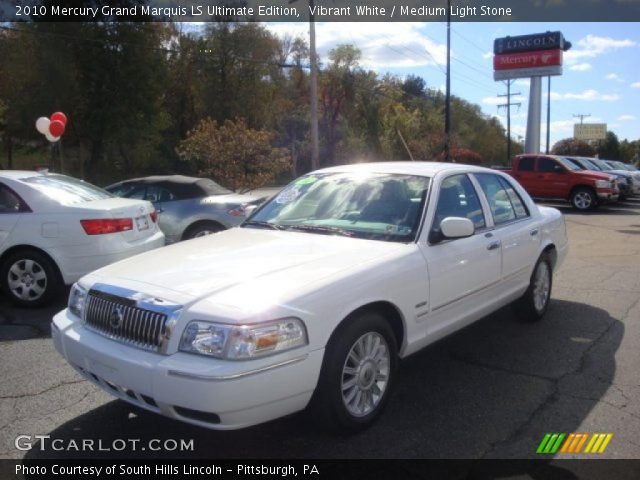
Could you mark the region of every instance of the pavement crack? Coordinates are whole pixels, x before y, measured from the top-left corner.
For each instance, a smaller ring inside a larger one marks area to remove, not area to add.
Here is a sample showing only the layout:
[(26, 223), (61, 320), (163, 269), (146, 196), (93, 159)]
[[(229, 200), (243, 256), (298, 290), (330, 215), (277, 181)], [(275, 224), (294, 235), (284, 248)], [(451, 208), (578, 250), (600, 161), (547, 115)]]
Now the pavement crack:
[(80, 380), (76, 380), (65, 382), (60, 383), (43, 390), (37, 392), (21, 394), (22, 395), (14, 395), (0, 396), (0, 400), (9, 399), (16, 399), (27, 398), (41, 395), (61, 387), (81, 383), (87, 380), (82, 379)]
[(450, 353), (450, 358), (455, 361), (475, 366), (489, 370), (515, 375), (530, 377), (552, 382), (556, 380), (554, 377), (537, 374), (528, 372), (524, 372), (510, 369), (494, 365), (454, 354)]

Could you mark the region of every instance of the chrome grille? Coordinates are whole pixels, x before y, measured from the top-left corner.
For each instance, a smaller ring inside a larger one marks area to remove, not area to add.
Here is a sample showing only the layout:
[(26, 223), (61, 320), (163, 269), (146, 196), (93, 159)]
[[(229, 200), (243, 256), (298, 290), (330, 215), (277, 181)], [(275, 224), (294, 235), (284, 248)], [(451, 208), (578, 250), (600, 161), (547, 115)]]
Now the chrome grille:
[(96, 332), (123, 343), (127, 343), (139, 348), (155, 351), (159, 351), (165, 331), (167, 318), (167, 314), (137, 307), (135, 301), (100, 291), (90, 290), (86, 301), (84, 322), (86, 326)]

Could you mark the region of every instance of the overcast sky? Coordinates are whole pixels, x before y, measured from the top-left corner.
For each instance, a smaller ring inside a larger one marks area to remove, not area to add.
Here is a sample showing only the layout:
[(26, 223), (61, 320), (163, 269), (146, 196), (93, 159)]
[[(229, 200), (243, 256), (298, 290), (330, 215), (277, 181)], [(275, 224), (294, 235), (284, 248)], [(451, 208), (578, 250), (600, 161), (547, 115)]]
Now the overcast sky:
[[(496, 105), (505, 101), (496, 97), (497, 93), (507, 93), (504, 82), (494, 82), (492, 60), (493, 40), (497, 37), (560, 30), (574, 46), (564, 56), (564, 75), (552, 78), (551, 143), (573, 135), (574, 114), (591, 114), (584, 122), (603, 122), (622, 139), (640, 139), (640, 29), (637, 23), (453, 23), (452, 28), (452, 93), (471, 102), (479, 104), (487, 115), (497, 115), (506, 126), (504, 111), (499, 114)], [(419, 75), (425, 79), (429, 87), (444, 89), (446, 56), (446, 23), (317, 23), (316, 30), (318, 52), (322, 60), (326, 60), (328, 51), (336, 45), (346, 43), (356, 45), (362, 52), (362, 66), (384, 73), (391, 72), (402, 77), (411, 74)], [(525, 133), (529, 89), (527, 80), (517, 80), (511, 91), (523, 93), (511, 101), (522, 102), (522, 108), (512, 110), (512, 135), (516, 137)], [(280, 36), (287, 33), (308, 38), (308, 23), (273, 23), (266, 26)], [(542, 130), (543, 151), (546, 128), (544, 123)], [(546, 100), (546, 78), (543, 84), (543, 95)], [(543, 108), (543, 124), (546, 118), (546, 107)]]

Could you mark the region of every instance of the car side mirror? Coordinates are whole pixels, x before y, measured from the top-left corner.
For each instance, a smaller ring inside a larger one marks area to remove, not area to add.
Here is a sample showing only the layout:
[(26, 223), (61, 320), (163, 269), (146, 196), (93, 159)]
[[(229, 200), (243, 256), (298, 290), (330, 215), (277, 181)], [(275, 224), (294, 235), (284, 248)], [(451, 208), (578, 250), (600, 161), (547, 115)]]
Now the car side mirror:
[(245, 218), (247, 218), (256, 210), (257, 206), (258, 205), (253, 205), (248, 205), (244, 207), (244, 214)]
[(440, 222), (440, 229), (445, 238), (451, 239), (469, 237), (473, 235), (475, 231), (475, 227), (473, 223), (470, 219), (461, 217), (447, 217)]

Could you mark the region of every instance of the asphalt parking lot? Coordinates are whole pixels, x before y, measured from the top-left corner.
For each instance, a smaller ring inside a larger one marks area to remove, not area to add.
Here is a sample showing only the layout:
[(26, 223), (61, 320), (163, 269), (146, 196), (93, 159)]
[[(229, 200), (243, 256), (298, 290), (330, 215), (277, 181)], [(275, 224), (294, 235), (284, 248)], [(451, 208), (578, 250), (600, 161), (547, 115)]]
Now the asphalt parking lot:
[[(382, 419), (369, 430), (352, 437), (331, 437), (317, 430), (304, 412), (242, 431), (219, 432), (193, 427), (151, 414), (137, 413), (82, 379), (56, 353), (50, 340), (49, 324), (52, 314), (64, 306), (64, 298), (55, 307), (34, 311), (15, 309), (0, 298), (0, 458), (194, 457), (259, 458), (536, 458), (536, 448), (546, 432), (613, 432), (609, 447), (598, 458), (640, 458), (640, 228), (640, 198), (583, 215), (563, 207), (572, 248), (564, 265), (554, 278), (553, 297), (546, 319), (536, 324), (521, 323), (507, 307), (404, 361), (396, 385), (396, 391)], [(115, 439), (193, 439), (194, 450), (185, 452), (115, 451), (40, 451), (37, 447), (25, 453), (13, 447), (17, 435), (47, 435), (65, 440), (100, 439), (107, 445)]]

